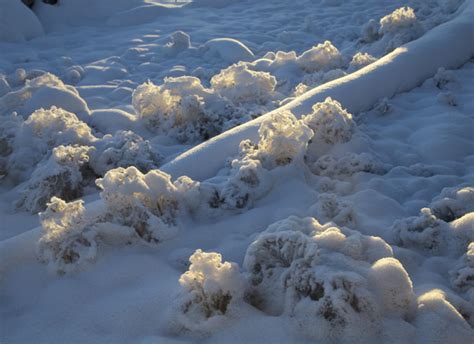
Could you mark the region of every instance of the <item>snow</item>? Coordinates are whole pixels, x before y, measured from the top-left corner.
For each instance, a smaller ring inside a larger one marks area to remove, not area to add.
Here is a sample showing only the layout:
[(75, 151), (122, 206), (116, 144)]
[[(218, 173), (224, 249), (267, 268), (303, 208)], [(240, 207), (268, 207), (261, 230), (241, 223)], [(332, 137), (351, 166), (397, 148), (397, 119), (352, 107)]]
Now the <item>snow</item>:
[(474, 137), (474, 93), (473, 1), (303, 0), (242, 1), (220, 0), (171, 1), (149, 0), (60, 1), (54, 6), (38, 1), (31, 10), (16, 0), (0, 2), (0, 141), (0, 341), (7, 343), (248, 343), (469, 343), (474, 333)]

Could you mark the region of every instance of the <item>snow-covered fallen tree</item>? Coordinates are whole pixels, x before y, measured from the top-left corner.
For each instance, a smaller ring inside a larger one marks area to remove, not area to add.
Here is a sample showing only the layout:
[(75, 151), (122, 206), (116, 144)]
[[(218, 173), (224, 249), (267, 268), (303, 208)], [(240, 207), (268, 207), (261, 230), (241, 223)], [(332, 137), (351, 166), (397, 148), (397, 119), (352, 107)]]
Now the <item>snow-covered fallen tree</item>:
[[(354, 113), (369, 109), (380, 100), (386, 97), (390, 97), (397, 93), (411, 89), (435, 74), (440, 67), (449, 68), (455, 68), (463, 64), (470, 59), (474, 52), (472, 46), (468, 43), (472, 36), (472, 23), (471, 18), (474, 11), (472, 2), (467, 1), (459, 10), (457, 15), (451, 20), (425, 33), (422, 37), (403, 46), (375, 62), (353, 73), (315, 88), (302, 95), (275, 111), (291, 110), (297, 117), (309, 113), (312, 105), (329, 97), (341, 103), (349, 112)], [(174, 176), (186, 173), (192, 178), (202, 180), (214, 175), (223, 165), (228, 156), (237, 155), (239, 143), (245, 139), (256, 139), (259, 126), (266, 116), (271, 116), (271, 112), (266, 115), (228, 131), (184, 153), (161, 168)], [(191, 166), (197, 166), (198, 162), (204, 160), (208, 161), (207, 165), (197, 169)], [(398, 78), (403, 70), (405, 78)], [(212, 160), (205, 158), (212, 155)]]

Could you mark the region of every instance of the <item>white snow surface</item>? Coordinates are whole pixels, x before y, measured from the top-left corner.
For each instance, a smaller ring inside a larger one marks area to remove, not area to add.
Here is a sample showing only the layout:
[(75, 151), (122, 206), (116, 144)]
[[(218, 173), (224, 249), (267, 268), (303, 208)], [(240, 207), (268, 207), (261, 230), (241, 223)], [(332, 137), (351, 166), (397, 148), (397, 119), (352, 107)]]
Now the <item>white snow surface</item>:
[(234, 343), (470, 343), (474, 335), (474, 27), (474, 0), (343, 1), (335, 0), (269, 1), (205, 0), (183, 1), (149, 0), (61, 0), (54, 6), (37, 1), (32, 11), (16, 0), (0, 1), (0, 343)]

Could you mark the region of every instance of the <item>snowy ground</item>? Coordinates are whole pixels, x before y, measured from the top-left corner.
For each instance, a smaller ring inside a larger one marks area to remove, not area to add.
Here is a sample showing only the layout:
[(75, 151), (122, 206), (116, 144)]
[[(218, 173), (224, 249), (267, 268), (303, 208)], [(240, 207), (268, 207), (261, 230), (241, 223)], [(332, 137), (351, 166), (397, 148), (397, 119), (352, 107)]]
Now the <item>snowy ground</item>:
[[(258, 1), (206, 0), (184, 3), (135, 0), (85, 1), (63, 0), (58, 7), (37, 3), (34, 15), (15, 0), (0, 4), (0, 97), (0, 310), (0, 341), (7, 343), (376, 343), (470, 343), (474, 334), (474, 64), (472, 52), (453, 70), (441, 68), (394, 96), (380, 99), (350, 114), (345, 108), (355, 108), (337, 98), (310, 102), (318, 87), (332, 80), (367, 80), (385, 65), (398, 65), (396, 50), (393, 59), (378, 60), (409, 41), (409, 48), (440, 33), (472, 10), (472, 1), (285, 1)], [(233, 128), (271, 111), (256, 123), (259, 135)], [(213, 145), (231, 153), (224, 164), (206, 142), (214, 136)], [(457, 35), (460, 46), (472, 46), (472, 24), (467, 36)], [(421, 72), (400, 70), (400, 79), (415, 80)], [(228, 148), (233, 134), (242, 142), (238, 151)], [(382, 79), (381, 94), (397, 80)], [(179, 175), (205, 176), (196, 181)], [(446, 52), (439, 46), (439, 62)]]

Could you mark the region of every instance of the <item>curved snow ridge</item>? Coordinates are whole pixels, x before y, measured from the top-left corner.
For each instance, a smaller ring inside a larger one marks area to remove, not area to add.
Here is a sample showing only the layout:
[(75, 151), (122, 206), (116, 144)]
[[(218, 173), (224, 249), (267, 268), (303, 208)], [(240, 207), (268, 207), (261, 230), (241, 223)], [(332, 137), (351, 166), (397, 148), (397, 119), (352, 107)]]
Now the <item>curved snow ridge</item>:
[(365, 68), (344, 77), (327, 83), (315, 88), (281, 107), (272, 111), (261, 117), (219, 135), (187, 151), (160, 168), (175, 178), (185, 174), (195, 180), (203, 180), (212, 176), (224, 165), (226, 159), (237, 154), (240, 141), (247, 139), (255, 140), (260, 123), (266, 118), (276, 112), (284, 110), (290, 110), (298, 117), (310, 111), (313, 104), (323, 101), (327, 96), (340, 102), (349, 112), (354, 113), (370, 109), (378, 100), (409, 90), (419, 85), (425, 80), (435, 74), (439, 67), (453, 69), (458, 68), (470, 59), (474, 54), (474, 24), (471, 20), (474, 16), (474, 0), (467, 0), (458, 11), (458, 15), (450, 21), (433, 29), (420, 38), (401, 47)]

